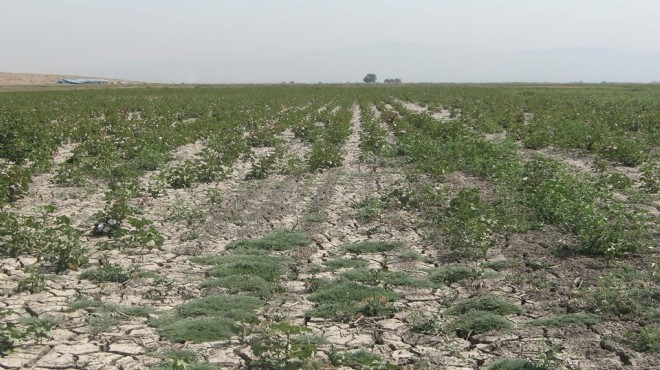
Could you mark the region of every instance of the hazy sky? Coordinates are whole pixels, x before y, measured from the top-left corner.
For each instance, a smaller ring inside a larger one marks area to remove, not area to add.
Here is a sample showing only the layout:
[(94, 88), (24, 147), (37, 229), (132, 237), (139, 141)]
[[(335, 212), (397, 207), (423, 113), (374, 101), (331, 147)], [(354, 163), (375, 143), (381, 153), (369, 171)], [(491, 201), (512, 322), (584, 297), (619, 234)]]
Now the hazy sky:
[(376, 73), (379, 78), (399, 77), (406, 81), (559, 81), (576, 80), (641, 81), (660, 80), (660, 0), (648, 0), (294, 0), (0, 0), (0, 72), (61, 73), (167, 82), (274, 82), (294, 80), (301, 82), (359, 81), (368, 72)]

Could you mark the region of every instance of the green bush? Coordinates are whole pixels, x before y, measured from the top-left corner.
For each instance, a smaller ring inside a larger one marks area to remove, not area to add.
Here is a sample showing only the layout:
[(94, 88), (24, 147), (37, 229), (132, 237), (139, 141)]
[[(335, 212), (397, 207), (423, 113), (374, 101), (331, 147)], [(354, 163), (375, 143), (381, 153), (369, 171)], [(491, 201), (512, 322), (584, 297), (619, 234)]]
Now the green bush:
[(187, 160), (181, 164), (173, 166), (167, 169), (165, 173), (165, 178), (167, 182), (171, 187), (176, 188), (190, 188), (195, 181), (197, 177), (197, 169), (194, 163), (189, 160)]
[(308, 163), (310, 170), (314, 172), (320, 170), (341, 166), (343, 158), (341, 152), (341, 147), (318, 139), (312, 146), (312, 147)]
[(485, 257), (488, 250), (495, 244), (494, 236), (497, 226), (497, 221), (488, 205), (481, 201), (479, 195), (479, 190), (474, 188), (463, 189), (451, 200), (449, 206), (440, 216), (439, 221), (451, 249), (459, 253), (469, 255), (474, 254), (475, 249), (481, 256)]
[(10, 165), (0, 161), (0, 204), (12, 202), (16, 200), (27, 193), (31, 177), (27, 169), (17, 165)]

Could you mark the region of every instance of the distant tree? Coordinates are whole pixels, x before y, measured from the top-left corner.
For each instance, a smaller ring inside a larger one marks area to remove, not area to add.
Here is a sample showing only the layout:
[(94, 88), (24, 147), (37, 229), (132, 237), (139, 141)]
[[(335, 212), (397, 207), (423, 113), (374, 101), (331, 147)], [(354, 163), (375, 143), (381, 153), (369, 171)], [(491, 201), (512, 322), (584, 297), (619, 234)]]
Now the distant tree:
[(367, 83), (375, 83), (377, 79), (377, 77), (375, 74), (371, 73), (368, 73), (363, 79), (364, 82)]
[(389, 79), (389, 78), (384, 80), (384, 83), (389, 84), (395, 84), (402, 83), (402, 80), (399, 78)]

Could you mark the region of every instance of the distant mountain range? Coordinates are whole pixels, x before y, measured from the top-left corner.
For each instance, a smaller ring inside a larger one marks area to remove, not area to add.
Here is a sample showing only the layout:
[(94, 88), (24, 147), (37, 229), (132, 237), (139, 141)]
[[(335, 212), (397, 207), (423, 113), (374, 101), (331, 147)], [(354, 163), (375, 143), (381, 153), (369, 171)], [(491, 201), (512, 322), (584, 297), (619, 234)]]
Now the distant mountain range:
[(366, 73), (376, 73), (380, 82), (386, 78), (400, 77), (405, 82), (567, 82), (575, 81), (594, 82), (648, 82), (660, 79), (660, 53), (646, 53), (608, 49), (574, 48), (543, 50), (525, 50), (510, 52), (455, 46), (433, 47), (401, 43), (386, 43), (359, 48), (303, 50), (265, 50), (236, 54), (224, 54), (204, 53), (192, 55), (183, 55), (176, 58), (150, 61), (149, 66), (136, 64), (126, 65), (127, 77), (134, 79), (168, 82), (275, 82), (294, 80), (298, 82), (359, 82)]
[(405, 82), (599, 82), (648, 82), (660, 80), (660, 53), (646, 53), (620, 50), (589, 48), (575, 48), (540, 50), (501, 51), (493, 48), (481, 48), (453, 45), (438, 47), (405, 43), (381, 43), (357, 48), (325, 48), (321, 44), (316, 50), (280, 49), (262, 50), (240, 53), (231, 53), (214, 50), (165, 58), (152, 57), (147, 60), (115, 60), (104, 63), (72, 65), (67, 70), (83, 74), (120, 76), (130, 80), (173, 83), (181, 82), (194, 83), (274, 83), (293, 80), (297, 82), (360, 82), (366, 73), (375, 73), (381, 82), (386, 78), (401, 78)]

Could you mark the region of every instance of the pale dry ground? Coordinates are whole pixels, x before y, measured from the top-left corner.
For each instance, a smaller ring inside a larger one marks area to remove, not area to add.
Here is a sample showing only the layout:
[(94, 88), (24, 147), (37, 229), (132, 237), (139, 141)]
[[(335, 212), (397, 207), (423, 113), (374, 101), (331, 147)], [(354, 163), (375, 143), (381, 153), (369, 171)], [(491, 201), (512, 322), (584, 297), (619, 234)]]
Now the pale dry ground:
[(95, 77), (88, 77), (71, 75), (49, 74), (21, 73), (14, 73), (0, 72), (0, 86), (33, 86), (52, 85), (56, 85), (58, 80), (66, 78), (82, 78), (105, 79), (112, 82), (119, 82), (119, 79), (114, 79)]

